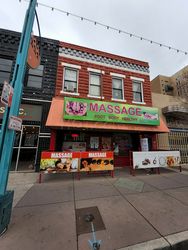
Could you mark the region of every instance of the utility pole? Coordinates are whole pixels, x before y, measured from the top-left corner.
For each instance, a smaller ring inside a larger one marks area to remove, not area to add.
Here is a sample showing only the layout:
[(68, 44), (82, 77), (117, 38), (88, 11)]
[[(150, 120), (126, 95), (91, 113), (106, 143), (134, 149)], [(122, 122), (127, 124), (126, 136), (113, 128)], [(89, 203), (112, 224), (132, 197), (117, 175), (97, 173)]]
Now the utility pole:
[[(15, 132), (14, 130), (8, 128), (8, 124), (11, 116), (18, 116), (20, 103), (21, 103), (21, 99), (23, 87), (23, 83), (25, 72), (27, 61), (29, 45), (30, 45), (31, 34), (33, 26), (35, 15), (35, 11), (37, 0), (30, 0), (29, 6), (26, 13), (22, 32), (15, 65), (14, 69), (13, 78), (10, 84), (13, 87), (14, 91), (12, 99), (12, 103), (10, 107), (6, 107), (6, 110), (4, 114), (0, 137), (0, 211), (2, 210), (1, 207), (3, 206), (2, 202), (7, 194), (6, 190), (7, 186), (9, 172), (12, 156), (14, 142)], [(0, 235), (2, 231), (1, 226), (2, 216), (5, 216), (0, 213)], [(13, 199), (13, 194), (12, 197)]]

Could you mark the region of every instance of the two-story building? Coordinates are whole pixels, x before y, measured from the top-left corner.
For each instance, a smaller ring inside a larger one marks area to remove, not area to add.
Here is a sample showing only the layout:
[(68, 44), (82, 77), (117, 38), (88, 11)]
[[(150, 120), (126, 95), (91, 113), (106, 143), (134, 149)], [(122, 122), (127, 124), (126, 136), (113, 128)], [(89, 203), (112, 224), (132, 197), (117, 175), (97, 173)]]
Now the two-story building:
[(168, 129), (159, 116), (157, 109), (152, 106), (151, 90), (149, 72), (149, 64), (145, 62), (116, 55), (100, 51), (67, 43), (61, 42), (59, 46), (59, 52), (56, 82), (55, 96), (52, 101), (46, 124), (51, 130), (50, 151), (114, 151), (114, 166), (126, 166), (130, 164), (130, 152), (141, 150), (141, 138), (147, 138), (149, 150), (156, 150), (156, 133), (168, 132)]

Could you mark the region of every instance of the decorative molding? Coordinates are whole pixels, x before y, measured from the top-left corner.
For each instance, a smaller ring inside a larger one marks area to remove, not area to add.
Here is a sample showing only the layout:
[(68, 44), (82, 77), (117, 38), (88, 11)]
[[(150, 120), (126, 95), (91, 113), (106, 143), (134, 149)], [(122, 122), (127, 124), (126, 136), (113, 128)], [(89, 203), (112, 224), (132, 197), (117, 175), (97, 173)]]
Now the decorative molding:
[(131, 75), (130, 79), (138, 81), (140, 81), (144, 82), (145, 80), (143, 78), (133, 77)]
[(74, 49), (62, 47), (59, 50), (59, 56), (63, 56), (64, 57), (73, 59), (86, 62), (93, 63), (98, 65), (102, 65), (108, 67), (119, 69), (136, 73), (140, 73), (145, 75), (149, 75), (149, 67), (139, 65), (132, 63), (126, 62), (122, 60), (119, 60), (108, 58), (107, 57), (94, 54)]
[(74, 95), (77, 96), (81, 95), (78, 93), (67, 92), (62, 90), (61, 89), (60, 94)]
[(128, 102), (126, 100), (122, 99), (111, 98), (112, 101), (121, 102)]
[(79, 65), (70, 64), (62, 62), (61, 65), (67, 67), (79, 69), (81, 69), (81, 66)]
[(122, 74), (118, 74), (116, 73), (110, 72), (110, 75), (116, 77), (122, 78), (126, 78), (126, 76)]
[(105, 74), (105, 72), (101, 70), (92, 68), (87, 68), (88, 71), (91, 72), (102, 74)]

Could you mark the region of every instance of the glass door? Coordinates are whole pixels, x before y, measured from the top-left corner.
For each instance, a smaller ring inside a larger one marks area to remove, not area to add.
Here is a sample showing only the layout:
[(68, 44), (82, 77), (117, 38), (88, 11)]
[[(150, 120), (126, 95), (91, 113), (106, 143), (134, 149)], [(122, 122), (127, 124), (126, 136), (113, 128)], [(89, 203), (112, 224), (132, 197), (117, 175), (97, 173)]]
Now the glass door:
[(19, 150), (18, 155), (18, 161), (16, 166), (16, 170), (20, 171), (27, 170), (34, 170), (35, 168), (36, 157), (38, 145), (38, 139), (40, 127), (38, 126), (23, 126), (22, 131), (20, 142)]

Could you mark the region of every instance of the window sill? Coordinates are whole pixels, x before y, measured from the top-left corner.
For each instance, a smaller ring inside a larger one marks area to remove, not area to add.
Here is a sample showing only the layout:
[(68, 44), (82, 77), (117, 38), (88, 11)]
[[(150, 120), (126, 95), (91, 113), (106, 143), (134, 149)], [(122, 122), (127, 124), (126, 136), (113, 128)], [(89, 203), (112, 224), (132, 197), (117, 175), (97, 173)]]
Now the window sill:
[(111, 98), (112, 101), (123, 102), (128, 102), (126, 100), (122, 99)]
[(87, 97), (91, 98), (104, 99), (104, 97), (99, 96), (87, 95)]
[(145, 105), (147, 103), (143, 102), (132, 101), (133, 104), (141, 104)]
[(63, 91), (60, 91), (60, 94), (65, 94), (70, 95), (79, 96), (80, 94), (79, 93), (75, 93)]

